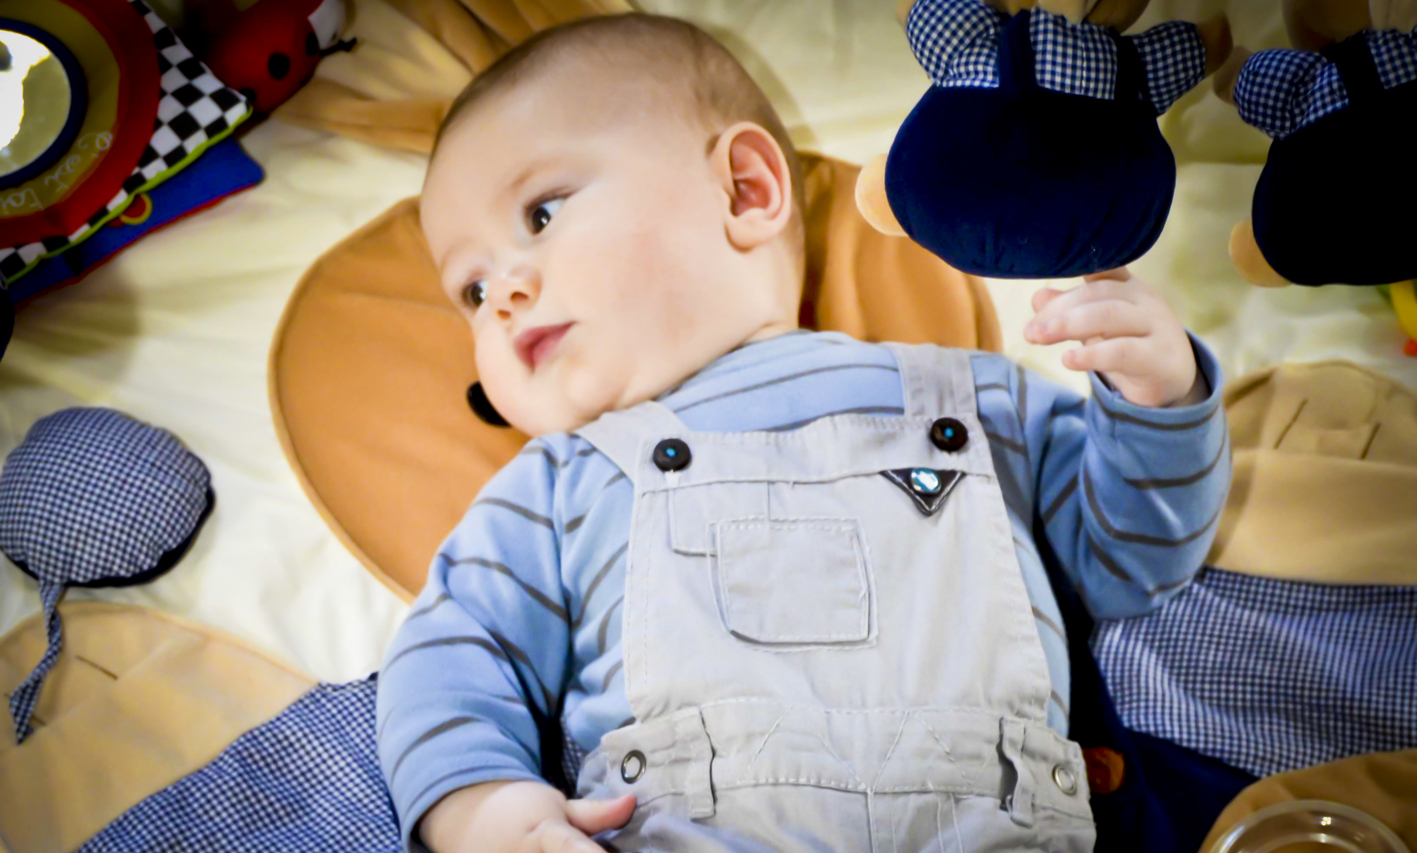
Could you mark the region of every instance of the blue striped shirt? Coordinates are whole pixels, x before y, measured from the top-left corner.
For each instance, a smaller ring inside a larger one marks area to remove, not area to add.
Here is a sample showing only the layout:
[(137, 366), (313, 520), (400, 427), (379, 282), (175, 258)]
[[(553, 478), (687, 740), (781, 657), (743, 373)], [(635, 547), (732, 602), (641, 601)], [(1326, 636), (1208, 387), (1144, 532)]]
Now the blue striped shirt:
[[(486, 485), (434, 560), (426, 586), (391, 644), (378, 683), (378, 743), (381, 760), (405, 834), (439, 798), (458, 788), (491, 780), (540, 778), (538, 720), (560, 715), (568, 736), (585, 752), (632, 717), (622, 677), (621, 610), (633, 495), (632, 483), (608, 458), (573, 433), (536, 438)], [(1061, 733), (1067, 730), (1069, 674), (1064, 626), (1032, 535), (1037, 518), (1065, 571), (1097, 616), (1118, 617), (1146, 613), (1183, 587), (1203, 564), (1229, 484), (1230, 464), (1217, 361), (1194, 337), (1198, 362), (1213, 392), (1197, 406), (1153, 410), (1130, 404), (1095, 377), (1090, 401), (993, 353), (972, 356), (980, 419), (988, 436), (1020, 563), (1053, 683), (1047, 722)], [(792, 430), (823, 416), (847, 412), (903, 415), (903, 391), (892, 351), (835, 333), (798, 332), (738, 348), (659, 398), (694, 431)]]

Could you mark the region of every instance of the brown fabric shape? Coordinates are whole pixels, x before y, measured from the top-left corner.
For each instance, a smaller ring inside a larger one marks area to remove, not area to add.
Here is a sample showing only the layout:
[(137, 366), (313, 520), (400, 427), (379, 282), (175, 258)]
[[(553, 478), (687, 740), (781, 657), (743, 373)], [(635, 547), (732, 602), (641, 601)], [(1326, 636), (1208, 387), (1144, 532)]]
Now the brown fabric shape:
[(1234, 453), (1234, 474), (1230, 494), (1207, 563), (1228, 570), (1292, 580), (1335, 583), (1417, 584), (1417, 393), (1390, 378), (1346, 361), (1281, 365), (1236, 379), (1224, 394)]
[[(1244, 789), (1219, 816), (1199, 852), (1207, 853), (1221, 837), (1244, 818), (1265, 807), (1294, 800), (1325, 800), (1353, 807), (1374, 817), (1398, 835), (1410, 849), (1417, 851), (1417, 749), (1393, 752), (1366, 754), (1264, 778)], [(1295, 853), (1323, 853), (1337, 848), (1310, 844), (1282, 848)]]
[[(476, 376), (470, 332), (440, 289), (417, 220), (417, 200), (409, 198), (335, 247), (313, 265), (294, 291), (274, 338), (269, 363), (270, 398), (279, 439), (304, 489), (339, 538), (383, 583), (408, 600), (422, 587), (430, 560), (483, 484), (522, 447), (525, 435), (484, 425), (473, 416), (464, 395)], [(867, 340), (926, 342), (997, 351), (1002, 335), (983, 281), (952, 269), (910, 241), (881, 235), (862, 220), (853, 201), (857, 166), (809, 154), (804, 156), (808, 256), (804, 314), (815, 318), (815, 328), (839, 330)]]
[[(60, 606), (66, 642), (58, 662), (48, 677), (35, 712), (35, 732), (18, 747), (8, 727), (0, 738), (0, 848), (10, 853), (69, 853), (144, 798), (208, 764), (237, 737), (270, 719), (315, 685), (314, 680), (218, 631), (140, 607), (99, 602), (71, 602)], [(0, 639), (0, 687), (6, 695), (21, 683), (47, 646), (44, 619), (36, 614)]]

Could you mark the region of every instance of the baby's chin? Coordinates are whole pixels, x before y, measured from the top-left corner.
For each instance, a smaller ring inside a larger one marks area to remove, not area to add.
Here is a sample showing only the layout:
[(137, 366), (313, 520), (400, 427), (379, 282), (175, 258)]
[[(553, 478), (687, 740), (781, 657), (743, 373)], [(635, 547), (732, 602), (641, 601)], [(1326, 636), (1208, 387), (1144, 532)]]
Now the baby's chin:
[(596, 420), (607, 412), (629, 408), (645, 400), (652, 399), (675, 383), (669, 380), (658, 381), (653, 377), (633, 370), (617, 369), (617, 365), (593, 365), (577, 364), (568, 359), (568, 363), (557, 365), (556, 381), (534, 388), (525, 389), (518, 406), (503, 415), (515, 427), (533, 437), (554, 433), (568, 433)]

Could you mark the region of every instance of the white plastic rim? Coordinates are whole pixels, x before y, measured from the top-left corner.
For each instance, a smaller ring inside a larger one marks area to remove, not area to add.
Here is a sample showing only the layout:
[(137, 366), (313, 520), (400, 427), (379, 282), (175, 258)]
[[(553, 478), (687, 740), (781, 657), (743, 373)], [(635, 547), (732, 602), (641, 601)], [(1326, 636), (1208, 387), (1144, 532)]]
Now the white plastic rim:
[(1324, 800), (1297, 800), (1273, 805), (1257, 811), (1238, 823), (1212, 846), (1209, 853), (1274, 853), (1295, 844), (1322, 844), (1345, 853), (1411, 853), (1410, 849), (1392, 830), (1370, 815), (1350, 806)]

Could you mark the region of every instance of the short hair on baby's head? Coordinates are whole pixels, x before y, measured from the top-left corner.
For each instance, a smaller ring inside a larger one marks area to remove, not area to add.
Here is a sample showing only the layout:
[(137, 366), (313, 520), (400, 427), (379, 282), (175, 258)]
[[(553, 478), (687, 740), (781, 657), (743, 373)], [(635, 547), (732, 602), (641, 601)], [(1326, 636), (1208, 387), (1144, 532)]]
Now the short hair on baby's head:
[(448, 128), (482, 98), (532, 77), (557, 59), (573, 59), (609, 65), (623, 63), (646, 67), (648, 73), (636, 77), (638, 85), (657, 85), (687, 109), (686, 118), (698, 121), (714, 135), (738, 121), (754, 121), (775, 138), (786, 159), (793, 186), (793, 211), (790, 237), (800, 258), (803, 238), (802, 215), (804, 192), (801, 164), (785, 127), (766, 95), (734, 56), (709, 34), (687, 21), (639, 12), (585, 18), (538, 32), (504, 54), (480, 74), (455, 98), (436, 135), (434, 153)]

